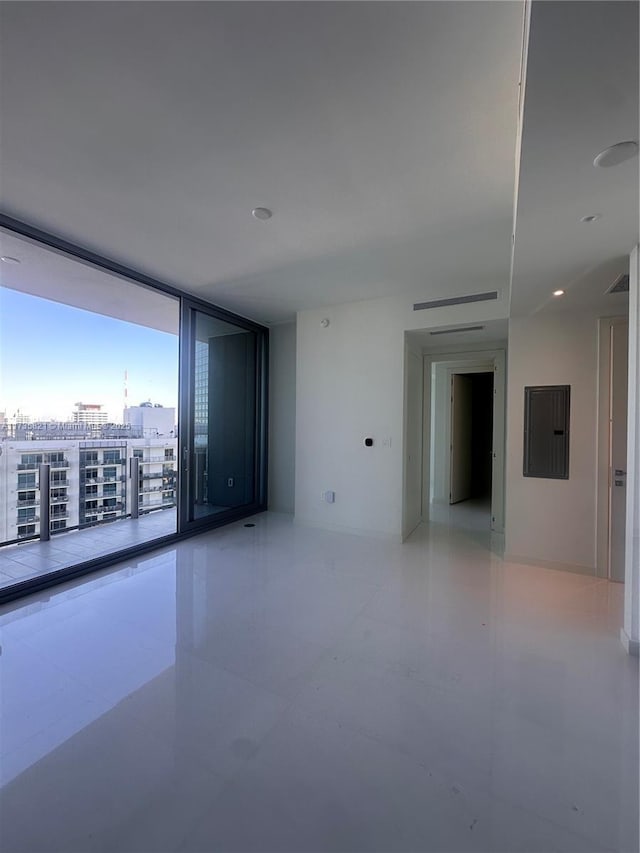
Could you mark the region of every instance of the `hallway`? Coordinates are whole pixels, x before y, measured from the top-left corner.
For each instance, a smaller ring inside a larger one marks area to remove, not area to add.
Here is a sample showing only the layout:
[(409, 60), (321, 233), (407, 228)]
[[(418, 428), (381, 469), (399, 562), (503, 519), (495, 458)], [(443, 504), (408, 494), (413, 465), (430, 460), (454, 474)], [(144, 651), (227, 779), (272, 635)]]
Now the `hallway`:
[(294, 525), (290, 516), (268, 513), (253, 517), (253, 529), (240, 522), (1, 609), (2, 657), (0, 842), (6, 851), (297, 851), (530, 851), (637, 851), (638, 842), (638, 661), (624, 653), (618, 637), (623, 600), (623, 587), (594, 578), (503, 562), (481, 541), (442, 523), (421, 526), (404, 545)]

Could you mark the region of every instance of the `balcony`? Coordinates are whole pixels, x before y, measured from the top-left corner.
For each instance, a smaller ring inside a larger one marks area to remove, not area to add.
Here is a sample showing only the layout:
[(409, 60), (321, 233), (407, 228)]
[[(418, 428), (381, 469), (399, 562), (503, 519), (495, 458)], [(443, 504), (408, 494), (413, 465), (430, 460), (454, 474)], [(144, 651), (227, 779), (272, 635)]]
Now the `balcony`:
[[(97, 512), (110, 511), (116, 511), (121, 510), (124, 506), (124, 502), (118, 501), (113, 504), (104, 505), (104, 503), (94, 506), (88, 506), (87, 503), (100, 500), (109, 500), (109, 497), (105, 498), (90, 498), (89, 501), (81, 501), (81, 511), (92, 514)], [(83, 502), (85, 506), (82, 506)]]
[(70, 513), (67, 511), (62, 512), (58, 512), (54, 513), (52, 512), (50, 516), (50, 522), (57, 520), (63, 519), (67, 519), (70, 517)]
[(126, 479), (126, 475), (121, 474), (113, 477), (95, 477), (87, 478), (83, 481), (87, 484), (96, 484), (120, 482), (124, 482)]
[(164, 473), (160, 472), (151, 472), (147, 473), (142, 473), (141, 478), (145, 480), (150, 479), (162, 479)]
[(31, 524), (39, 522), (40, 518), (39, 516), (34, 514), (27, 517), (23, 517), (17, 516), (17, 525)]
[(52, 469), (62, 469), (66, 468), (67, 469), (71, 467), (69, 461), (65, 459), (62, 460), (48, 463)]
[(30, 538), (34, 536), (34, 534), (32, 533), (18, 533), (16, 537), (20, 540)]
[(19, 507), (35, 506), (39, 505), (40, 501), (39, 497), (29, 498), (24, 498), (18, 497), (16, 504)]
[(176, 462), (176, 456), (167, 457), (161, 456), (156, 456), (158, 457), (139, 458), (140, 464), (146, 464), (167, 463)]
[(65, 496), (59, 497), (55, 497), (51, 496), (50, 499), (50, 504), (52, 505), (57, 504), (64, 503), (69, 501), (69, 498), (66, 494)]
[(17, 463), (17, 471), (37, 471), (41, 463), (35, 462), (28, 462), (26, 463)]
[(17, 535), (14, 544), (7, 544), (0, 550), (0, 588), (24, 579), (39, 576), (61, 568), (61, 563), (66, 567), (140, 543), (146, 542), (176, 531), (176, 508), (168, 504), (141, 507), (138, 520), (121, 516), (103, 521), (104, 512), (114, 512), (112, 507), (98, 511), (87, 511), (87, 517), (98, 516), (94, 523), (81, 521), (81, 529), (65, 529), (52, 531), (51, 542), (39, 542), (37, 519), (20, 519), (19, 525), (36, 524), (34, 532)]

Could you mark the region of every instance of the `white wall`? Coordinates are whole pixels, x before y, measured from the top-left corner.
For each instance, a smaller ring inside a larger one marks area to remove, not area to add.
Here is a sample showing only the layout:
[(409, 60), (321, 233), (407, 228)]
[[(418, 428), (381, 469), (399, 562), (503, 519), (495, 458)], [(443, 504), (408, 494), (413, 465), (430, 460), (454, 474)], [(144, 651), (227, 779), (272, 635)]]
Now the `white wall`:
[[(401, 534), (402, 468), (403, 363), (404, 347), (403, 335), (397, 324), (389, 321), (385, 299), (336, 306), (329, 311), (311, 310), (298, 314), (298, 352), (296, 442), (296, 519), (304, 523), (398, 538)], [(322, 503), (321, 491), (336, 491), (335, 504)], [(362, 442), (366, 436), (374, 437), (375, 445), (367, 449)], [(320, 320), (327, 316), (331, 324), (323, 329)], [(391, 439), (391, 446), (383, 446), (384, 439)]]
[[(506, 556), (564, 564), (595, 575), (596, 553), (597, 420), (598, 416), (598, 318), (592, 313), (559, 313), (512, 319), (509, 326), (506, 499)], [(524, 387), (530, 385), (564, 385), (571, 385), (570, 416), (570, 475), (568, 480), (525, 478), (523, 472)]]
[(622, 639), (628, 650), (638, 656), (640, 643), (640, 374), (640, 250), (637, 245), (630, 256), (629, 334), (628, 417), (627, 444), (627, 495), (625, 577), (625, 603)]
[[(411, 298), (386, 298), (345, 304), (300, 312), (297, 325), (296, 430), (296, 520), (302, 523), (392, 538), (401, 540), (403, 531), (404, 434), (403, 429), (405, 331), (506, 317), (507, 305), (501, 301), (440, 308), (433, 311), (413, 312)], [(327, 505), (320, 498), (324, 490), (336, 491), (336, 503)], [(374, 448), (362, 447), (366, 435), (375, 438)], [(321, 327), (322, 318), (330, 319), (329, 327)], [(384, 439), (391, 439), (391, 445), (384, 446)]]
[(269, 365), (270, 369), (269, 386), (269, 476), (268, 505), (271, 510), (292, 513), (294, 508), (295, 464), (296, 372), (296, 323), (273, 326), (270, 330)]

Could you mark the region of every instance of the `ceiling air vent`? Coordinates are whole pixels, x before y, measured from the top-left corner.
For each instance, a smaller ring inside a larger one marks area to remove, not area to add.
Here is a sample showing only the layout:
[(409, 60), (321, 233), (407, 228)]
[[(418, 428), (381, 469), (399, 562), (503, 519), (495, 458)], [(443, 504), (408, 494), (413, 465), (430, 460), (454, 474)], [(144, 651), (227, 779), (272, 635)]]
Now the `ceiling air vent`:
[(416, 311), (450, 306), (471, 303), (498, 300), (498, 291), (490, 291), (490, 292), (478, 293), (461, 296), (433, 300), (427, 302), (415, 303), (412, 310)]
[(615, 281), (607, 290), (606, 293), (618, 293), (629, 292), (629, 274), (621, 274)]
[(462, 332), (479, 331), (484, 329), (484, 325), (475, 325), (473, 326), (469, 326), (443, 329), (430, 332), (430, 335), (439, 335), (459, 333)]

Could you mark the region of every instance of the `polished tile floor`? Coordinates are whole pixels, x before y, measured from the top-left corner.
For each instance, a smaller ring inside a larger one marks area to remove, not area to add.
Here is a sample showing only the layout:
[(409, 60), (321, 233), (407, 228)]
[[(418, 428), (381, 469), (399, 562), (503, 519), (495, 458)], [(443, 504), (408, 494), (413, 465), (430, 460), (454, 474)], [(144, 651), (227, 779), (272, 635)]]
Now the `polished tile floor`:
[(177, 511), (174, 507), (141, 515), (138, 519), (126, 518), (84, 529), (54, 534), (48, 542), (30, 540), (0, 547), (0, 589), (21, 581), (75, 565), (75, 564), (155, 539), (176, 532)]
[(530, 851), (638, 851), (638, 668), (619, 643), (623, 587), (589, 577), (506, 563), (494, 551), (489, 535), (443, 523), (424, 525), (403, 546), (296, 526), (287, 515), (262, 514), (249, 529), (238, 523), (1, 609), (0, 847), (4, 852), (209, 851), (346, 851)]

